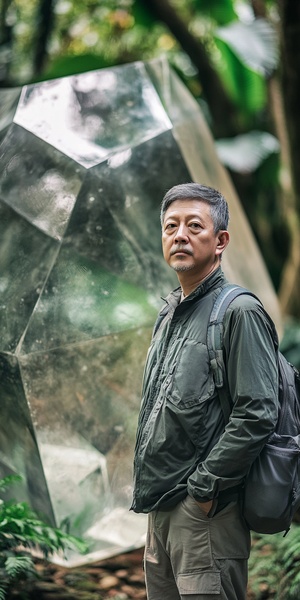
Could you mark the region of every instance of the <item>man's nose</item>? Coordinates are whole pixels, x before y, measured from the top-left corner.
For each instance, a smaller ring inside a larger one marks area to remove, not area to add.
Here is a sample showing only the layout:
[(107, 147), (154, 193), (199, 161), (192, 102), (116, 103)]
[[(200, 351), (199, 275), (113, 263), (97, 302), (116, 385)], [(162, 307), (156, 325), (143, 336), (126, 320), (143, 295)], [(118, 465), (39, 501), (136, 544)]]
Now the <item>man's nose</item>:
[(184, 223), (181, 223), (178, 227), (175, 238), (175, 241), (181, 243), (179, 242), (187, 243), (188, 241), (188, 229)]

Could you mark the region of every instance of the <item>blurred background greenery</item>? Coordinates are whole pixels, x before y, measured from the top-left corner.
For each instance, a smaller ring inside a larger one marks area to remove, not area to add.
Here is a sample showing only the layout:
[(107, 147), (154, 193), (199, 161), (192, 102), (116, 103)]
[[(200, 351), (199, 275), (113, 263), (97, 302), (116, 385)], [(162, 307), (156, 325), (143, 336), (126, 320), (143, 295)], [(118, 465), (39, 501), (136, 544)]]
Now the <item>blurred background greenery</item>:
[(266, 263), (286, 320), (286, 329), (282, 344), (283, 352), (300, 367), (300, 246), (299, 242), (300, 184), (300, 2), (292, 0), (2, 0), (0, 18), (0, 87), (5, 88), (156, 57), (164, 54), (199, 103), (213, 135), (220, 159), (230, 172)]

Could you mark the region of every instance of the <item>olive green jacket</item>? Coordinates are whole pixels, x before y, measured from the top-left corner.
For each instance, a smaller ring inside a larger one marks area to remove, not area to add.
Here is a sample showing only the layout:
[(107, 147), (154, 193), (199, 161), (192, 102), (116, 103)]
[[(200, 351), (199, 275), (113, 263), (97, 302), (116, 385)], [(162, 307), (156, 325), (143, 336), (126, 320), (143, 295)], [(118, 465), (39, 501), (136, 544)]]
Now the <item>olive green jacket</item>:
[(222, 271), (219, 267), (191, 294), (180, 303), (181, 289), (177, 288), (166, 299), (166, 305), (160, 312), (148, 353), (144, 374), (142, 401), (137, 432), (134, 465), (134, 494), (132, 510), (146, 513), (158, 508), (165, 509), (172, 507), (188, 494), (202, 502), (221, 497), (225, 490), (233, 489), (241, 485), (253, 461), (259, 453), (275, 426), (278, 412), (278, 378), (276, 350), (269, 318), (257, 299), (244, 295), (235, 299), (227, 310), (224, 320), (224, 359), (229, 389), (233, 405), (230, 421), (226, 427), (210, 367), (206, 340), (209, 317), (215, 298), (226, 280)]

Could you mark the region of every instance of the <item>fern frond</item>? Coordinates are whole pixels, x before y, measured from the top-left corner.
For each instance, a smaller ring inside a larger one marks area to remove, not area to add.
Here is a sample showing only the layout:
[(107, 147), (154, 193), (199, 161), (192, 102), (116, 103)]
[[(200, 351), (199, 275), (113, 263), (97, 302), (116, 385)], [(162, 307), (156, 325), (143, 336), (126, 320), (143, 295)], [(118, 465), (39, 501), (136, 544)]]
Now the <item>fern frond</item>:
[(293, 544), (289, 544), (289, 545), (286, 549), (283, 555), (283, 561), (286, 563), (292, 559), (292, 561), (300, 558), (300, 540), (296, 540)]
[(7, 575), (10, 579), (16, 579), (23, 575), (27, 575), (25, 576), (31, 575), (35, 573), (33, 559), (28, 556), (16, 555), (14, 556), (10, 556), (6, 559), (5, 564), (5, 568)]
[(267, 585), (270, 591), (273, 600), (298, 600), (300, 597), (300, 575), (299, 571), (300, 563), (300, 538), (299, 540), (300, 529), (299, 525), (293, 524), (288, 536), (284, 537), (280, 534), (270, 536), (264, 535), (253, 537), (252, 551), (250, 556), (249, 565), (249, 580), (251, 588), (255, 598), (261, 598), (261, 593), (260, 588), (261, 584)]
[[(24, 548), (39, 548), (47, 559), (49, 555), (67, 550), (79, 551), (81, 554), (88, 552), (88, 546), (83, 540), (64, 532), (58, 528), (52, 527), (42, 521), (26, 502), (4, 501), (0, 501), (0, 554), (5, 555), (7, 551), (13, 550), (21, 546)], [(6, 488), (14, 482), (19, 482), (22, 478), (16, 475), (0, 479), (0, 491)]]
[(2, 584), (4, 583), (0, 583), (0, 600), (4, 600), (6, 599), (7, 587)]

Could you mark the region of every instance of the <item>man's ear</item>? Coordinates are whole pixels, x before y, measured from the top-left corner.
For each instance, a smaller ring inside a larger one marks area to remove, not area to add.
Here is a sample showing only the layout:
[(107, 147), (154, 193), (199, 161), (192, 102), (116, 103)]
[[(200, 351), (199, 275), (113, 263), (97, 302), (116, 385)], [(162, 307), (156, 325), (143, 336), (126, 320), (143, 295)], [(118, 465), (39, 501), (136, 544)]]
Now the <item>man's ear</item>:
[(229, 232), (226, 230), (220, 230), (217, 235), (217, 239), (216, 256), (222, 254), (223, 252), (227, 246), (230, 240)]

